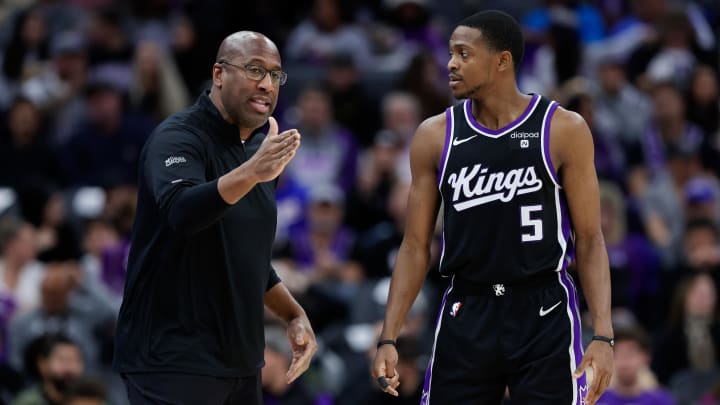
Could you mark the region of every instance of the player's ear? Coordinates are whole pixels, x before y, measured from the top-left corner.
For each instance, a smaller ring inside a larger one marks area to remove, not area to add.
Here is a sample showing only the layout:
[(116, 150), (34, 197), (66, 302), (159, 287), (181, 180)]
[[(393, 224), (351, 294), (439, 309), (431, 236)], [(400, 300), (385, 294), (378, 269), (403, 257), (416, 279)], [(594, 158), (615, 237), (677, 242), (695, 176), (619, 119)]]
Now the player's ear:
[(224, 72), (221, 63), (215, 63), (213, 64), (212, 73), (212, 78), (213, 82), (216, 87), (222, 87), (222, 80)]
[(497, 61), (497, 65), (498, 71), (503, 71), (509, 69), (513, 70), (513, 63), (512, 54), (508, 51), (501, 51), (498, 55)]

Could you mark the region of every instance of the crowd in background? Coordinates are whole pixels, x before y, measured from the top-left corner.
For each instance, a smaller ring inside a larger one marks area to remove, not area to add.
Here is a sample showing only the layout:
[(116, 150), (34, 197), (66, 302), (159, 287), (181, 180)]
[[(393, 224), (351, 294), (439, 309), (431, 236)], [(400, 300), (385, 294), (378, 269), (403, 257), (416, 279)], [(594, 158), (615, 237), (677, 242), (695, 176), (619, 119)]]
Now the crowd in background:
[(601, 194), (602, 223), (612, 274), (614, 324), (617, 338), (615, 377), (605, 398), (647, 396), (658, 404), (720, 404), (720, 320), (717, 301), (720, 278), (720, 120), (719, 49), (720, 3), (714, 0), (536, 0), (511, 2), (496, 0), (266, 0), (258, 2), (211, 0), (6, 0), (0, 3), (0, 404), (126, 404), (121, 378), (110, 370), (114, 323), (120, 303), (137, 187), (137, 162), (140, 150), (157, 122), (192, 103), (208, 87), (215, 49), (226, 35), (237, 30), (261, 31), (278, 44), (289, 79), (281, 89), (276, 113), (281, 129), (296, 127), (304, 137), (297, 155), (280, 178), (277, 195), (278, 223), (274, 265), (284, 282), (306, 308), (321, 347), (309, 372), (289, 387), (284, 378), (292, 355), (283, 329), (268, 316), (263, 387), (266, 404), (418, 404), (440, 299), (448, 281), (437, 274), (441, 223), (437, 229), (428, 281), (412, 307), (399, 342), (399, 399), (380, 392), (369, 373), (397, 249), (402, 239), (410, 177), (408, 148), (419, 122), (455, 103), (447, 87), (447, 39), (459, 19), (481, 9), (495, 8), (507, 11), (521, 21), (528, 44), (517, 78), (522, 92), (546, 94), (584, 117), (593, 132)]

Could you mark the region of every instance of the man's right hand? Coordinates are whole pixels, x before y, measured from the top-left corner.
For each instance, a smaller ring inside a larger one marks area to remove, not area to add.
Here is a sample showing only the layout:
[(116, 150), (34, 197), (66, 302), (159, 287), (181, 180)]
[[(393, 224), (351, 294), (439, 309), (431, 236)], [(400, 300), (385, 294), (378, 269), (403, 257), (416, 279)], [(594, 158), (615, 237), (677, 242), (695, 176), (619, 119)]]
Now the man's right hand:
[(266, 136), (258, 150), (249, 161), (251, 165), (252, 171), (258, 182), (263, 182), (270, 181), (279, 176), (286, 166), (294, 156), (300, 144), (300, 133), (295, 129), (291, 129), (278, 133), (278, 126), (277, 122), (273, 117), (269, 117), (269, 130)]
[[(398, 396), (397, 388), (399, 385), (399, 375), (396, 369), (398, 361), (398, 354), (396, 348), (392, 345), (387, 344), (379, 346), (372, 367), (372, 375), (375, 380), (383, 391), (394, 396)], [(380, 377), (384, 377), (384, 383), (380, 381)]]

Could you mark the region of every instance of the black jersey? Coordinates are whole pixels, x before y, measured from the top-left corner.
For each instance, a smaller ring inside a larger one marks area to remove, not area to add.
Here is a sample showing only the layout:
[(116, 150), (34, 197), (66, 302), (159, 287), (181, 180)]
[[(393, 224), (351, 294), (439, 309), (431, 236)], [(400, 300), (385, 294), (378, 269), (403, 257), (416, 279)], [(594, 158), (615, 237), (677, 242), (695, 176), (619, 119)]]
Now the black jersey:
[(446, 276), (454, 274), (462, 278), (481, 283), (506, 283), (521, 282), (543, 272), (559, 271), (569, 263), (573, 254), (571, 227), (566, 200), (550, 157), (549, 134), (551, 118), (558, 104), (539, 95), (533, 95), (528, 107), (515, 121), (498, 130), (491, 130), (480, 125), (472, 115), (472, 100), (467, 100), (446, 110), (446, 136), (438, 180), (444, 206), (443, 217), (443, 244), (440, 266), (441, 273)]

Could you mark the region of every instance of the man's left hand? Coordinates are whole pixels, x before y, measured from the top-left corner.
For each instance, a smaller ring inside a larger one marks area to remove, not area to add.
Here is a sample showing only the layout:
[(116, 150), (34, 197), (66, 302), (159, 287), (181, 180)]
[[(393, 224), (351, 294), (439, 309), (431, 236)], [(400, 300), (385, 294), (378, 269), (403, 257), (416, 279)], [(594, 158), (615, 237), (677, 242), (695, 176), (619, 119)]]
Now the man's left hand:
[(309, 320), (305, 317), (299, 317), (294, 319), (289, 323), (287, 333), (293, 353), (293, 358), (287, 374), (287, 380), (288, 384), (293, 382), (308, 369), (313, 356), (316, 352), (318, 347), (314, 333), (310, 325)]
[(613, 352), (612, 348), (608, 343), (600, 341), (594, 341), (587, 347), (582, 361), (574, 373), (574, 378), (579, 378), (585, 371), (588, 366), (593, 369), (593, 378), (585, 399), (586, 405), (594, 405), (609, 385), (611, 380), (614, 368), (613, 361)]

